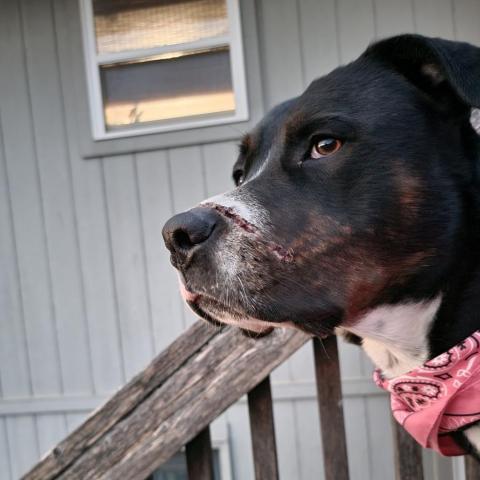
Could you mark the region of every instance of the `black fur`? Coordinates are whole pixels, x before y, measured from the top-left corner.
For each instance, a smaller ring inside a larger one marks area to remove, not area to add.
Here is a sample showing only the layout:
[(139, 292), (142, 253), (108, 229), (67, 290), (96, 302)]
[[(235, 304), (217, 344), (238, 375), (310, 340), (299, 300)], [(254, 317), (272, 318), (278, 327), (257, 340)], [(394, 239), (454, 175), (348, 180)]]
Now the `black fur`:
[[(471, 107), (480, 107), (480, 49), (468, 44), (413, 35), (403, 35), (372, 44), (360, 58), (313, 82), (303, 94), (276, 107), (243, 140), (234, 170), (234, 180), (246, 183), (237, 190), (247, 198), (253, 198), (268, 214), (268, 242), (260, 242), (246, 235), (240, 250), (246, 268), (237, 274), (245, 293), (253, 301), (247, 305), (240, 295), (230, 294), (228, 308), (257, 319), (275, 322), (292, 321), (300, 328), (316, 335), (330, 334), (335, 326), (352, 324), (361, 313), (381, 304), (432, 299), (442, 292), (443, 300), (429, 336), (431, 357), (436, 356), (458, 343), (480, 327), (480, 219), (479, 138), (470, 123)], [(216, 277), (215, 252), (231, 231), (223, 218), (209, 241), (189, 256), (188, 268), (183, 269), (188, 288), (204, 294), (206, 299), (196, 310), (212, 312), (209, 287)], [(320, 138), (337, 138), (344, 143), (338, 152), (323, 159), (310, 158), (311, 146)], [(293, 262), (279, 261), (266, 247), (269, 241), (292, 253)], [(216, 303), (223, 301), (224, 291), (214, 294)]]

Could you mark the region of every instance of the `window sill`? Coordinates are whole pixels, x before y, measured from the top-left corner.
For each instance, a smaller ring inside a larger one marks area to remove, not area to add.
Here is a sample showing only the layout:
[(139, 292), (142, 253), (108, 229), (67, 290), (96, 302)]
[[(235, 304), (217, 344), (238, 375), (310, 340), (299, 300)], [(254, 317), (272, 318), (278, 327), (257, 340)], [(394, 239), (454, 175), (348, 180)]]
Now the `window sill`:
[(255, 125), (256, 121), (249, 120), (235, 123), (223, 123), (222, 125), (198, 127), (167, 132), (146, 134), (134, 136), (109, 139), (94, 140), (90, 138), (83, 138), (83, 142), (80, 145), (82, 157), (87, 159), (99, 157), (120, 155), (161, 149), (194, 145), (233, 140), (237, 139)]

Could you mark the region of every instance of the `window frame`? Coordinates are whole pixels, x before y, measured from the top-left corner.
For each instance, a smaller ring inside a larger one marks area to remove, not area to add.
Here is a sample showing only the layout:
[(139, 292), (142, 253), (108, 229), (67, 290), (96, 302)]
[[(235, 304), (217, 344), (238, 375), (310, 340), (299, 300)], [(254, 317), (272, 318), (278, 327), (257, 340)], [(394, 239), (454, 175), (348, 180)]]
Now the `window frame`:
[[(90, 124), (93, 141), (133, 137), (150, 134), (172, 132), (203, 127), (207, 127), (232, 124), (249, 120), (249, 112), (240, 9), (240, 0), (225, 0), (227, 9), (227, 18), (229, 29), (228, 34), (179, 44), (120, 52), (101, 54), (97, 53), (93, 8), (93, 0), (79, 0), (82, 37), (86, 75)], [(110, 64), (128, 60), (179, 51), (189, 51), (211, 47), (228, 46), (229, 50), (232, 85), (235, 101), (235, 113), (213, 112), (207, 116), (185, 117), (133, 125), (113, 130), (108, 130), (105, 119), (100, 73), (100, 66), (104, 64)]]

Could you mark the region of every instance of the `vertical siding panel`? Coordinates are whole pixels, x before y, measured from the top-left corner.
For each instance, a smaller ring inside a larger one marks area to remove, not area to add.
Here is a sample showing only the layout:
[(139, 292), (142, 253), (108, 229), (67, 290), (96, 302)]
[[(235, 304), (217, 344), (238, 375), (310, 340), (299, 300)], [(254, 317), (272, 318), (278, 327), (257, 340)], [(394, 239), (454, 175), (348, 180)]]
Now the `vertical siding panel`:
[[(365, 404), (363, 398), (358, 397), (344, 399), (344, 405), (345, 425), (347, 440), (347, 446), (349, 470), (352, 474), (352, 478), (361, 479), (365, 479), (376, 478), (372, 476), (371, 467), (369, 460), (370, 444), (369, 446), (368, 432), (369, 426), (366, 420)], [(385, 453), (382, 448), (382, 453)]]
[(33, 416), (29, 415), (21, 415), (6, 418), (10, 457), (12, 462), (12, 475), (14, 479), (18, 479), (38, 460), (39, 456), (35, 425)]
[[(173, 197), (173, 209), (175, 214), (191, 208), (207, 197), (206, 190), (204, 183), (204, 174), (202, 160), (202, 153), (200, 147), (185, 147), (168, 150), (169, 164)], [(196, 321), (197, 317), (183, 301), (182, 306), (184, 318), (184, 327), (185, 327)]]
[(457, 40), (466, 41), (480, 46), (480, 29), (479, 25), (480, 13), (480, 2), (477, 0), (452, 0), (454, 11), (454, 22), (456, 37)]
[(449, 39), (454, 39), (454, 30), (452, 14), (452, 0), (414, 0), (414, 13), (416, 29), (420, 34), (431, 36), (438, 36)]
[(362, 349), (357, 346), (346, 342), (342, 339), (338, 342), (339, 350), (341, 377), (342, 379), (349, 378), (358, 378), (364, 376), (363, 362), (363, 358), (365, 355)]
[(452, 460), (453, 472), (454, 474), (453, 479), (456, 480), (466, 480), (465, 469), (465, 462), (464, 457), (454, 457)]
[(83, 291), (80, 275), (74, 207), (72, 201), (72, 190), (61, 101), (58, 95), (60, 90), (51, 5), (49, 0), (38, 0), (34, 2), (22, 1), (25, 37), (27, 67), (30, 83), (34, 132), (45, 217), (45, 224), (49, 263), (52, 279), (54, 309), (57, 322), (61, 367), (64, 391), (69, 394), (84, 394), (92, 391), (91, 369), (89, 363), (90, 355), (86, 328)]
[(422, 452), (423, 454), (423, 462), (425, 474), (425, 480), (449, 480), (453, 479), (454, 471), (453, 473), (452, 457), (444, 457), (431, 450), (424, 449)]
[(163, 243), (161, 232), (164, 223), (173, 213), (166, 152), (160, 152), (139, 153), (136, 158), (138, 175), (138, 185), (140, 196), (142, 227), (146, 251), (146, 266), (147, 270), (149, 295), (151, 306), (156, 352), (160, 351), (175, 339), (181, 332), (183, 328), (181, 300), (179, 293), (177, 276), (169, 260), (169, 254)]
[(8, 442), (6, 424), (6, 420), (2, 417), (0, 417), (0, 472), (2, 473), (2, 477), (6, 480), (15, 480), (12, 475), (9, 454)]
[(340, 62), (345, 63), (350, 62), (360, 55), (375, 36), (374, 12), (372, 2), (372, 0), (336, 0), (337, 4), (337, 24), (340, 47)]
[(172, 149), (169, 152), (169, 162), (170, 166), (172, 187), (174, 212), (178, 213), (191, 208), (201, 201), (205, 199), (206, 193), (203, 182), (202, 157), (200, 148), (195, 146)]
[(144, 259), (144, 247), (141, 237), (141, 233), (135, 165), (131, 156), (120, 156), (104, 159), (104, 173), (108, 212), (108, 219), (112, 245), (115, 282), (123, 347), (124, 351), (126, 371), (128, 378), (137, 373), (151, 360), (153, 354), (153, 333), (151, 329), (151, 318), (148, 304), (146, 278)]
[(394, 478), (395, 474), (394, 468), (392, 420), (391, 419), (390, 404), (388, 396), (383, 394), (365, 398), (366, 414), (368, 428), (369, 450), (369, 457), (371, 468), (372, 478), (379, 479)]
[(308, 84), (314, 79), (328, 73), (338, 65), (339, 61), (339, 56), (337, 38), (335, 4), (335, 0), (326, 0), (322, 1), (314, 0), (299, 0), (300, 27), (301, 43), (303, 47), (304, 79), (304, 85)]
[(267, 107), (271, 107), (278, 103), (301, 93), (303, 86), (301, 51), (299, 44), (300, 35), (298, 29), (299, 21), (296, 3), (290, 0), (262, 0), (258, 2), (259, 30), (262, 72), (264, 84), (265, 100)]
[(290, 368), (290, 374), (292, 381), (300, 382), (309, 381), (313, 381), (314, 377), (314, 363), (312, 347), (309, 342), (302, 347), (291, 356), (288, 361)]
[(411, 1), (403, 0), (373, 0), (375, 11), (376, 35), (377, 37), (381, 38), (402, 33), (413, 32), (415, 31), (415, 27)]
[(435, 460), (432, 452), (424, 449), (422, 449), (422, 460), (423, 468), (424, 480), (441, 480), (435, 477), (435, 463), (434, 465)]
[(454, 469), (453, 464), (452, 457), (445, 457), (438, 454), (431, 452), (434, 456), (434, 471), (433, 480), (452, 480), (454, 477)]
[(63, 414), (42, 414), (36, 416), (36, 426), (38, 434), (39, 451), (40, 457), (49, 451), (60, 441), (67, 435), (67, 429), (65, 417)]
[(106, 206), (103, 191), (100, 160), (85, 161), (77, 156), (72, 162), (74, 186), (74, 190), (78, 205), (79, 237), (80, 247), (82, 254), (82, 274), (85, 286), (86, 308), (89, 326), (94, 383), (96, 393), (103, 394), (112, 392), (126, 380), (121, 344), (116, 301), (113, 283), (113, 266), (112, 253), (108, 240)]
[(222, 142), (203, 146), (203, 154), (204, 168), (206, 179), (206, 195), (209, 197), (228, 191), (234, 188), (234, 184), (231, 176), (232, 172), (232, 168), (238, 155), (238, 149), (235, 142)]
[(17, 246), (23, 306), (31, 365), (33, 390), (37, 394), (55, 394), (62, 390), (59, 366), (58, 345), (57, 345), (51, 294), (51, 282), (48, 266), (42, 206), (42, 198), (39, 182), (31, 124), (30, 97), (24, 61), (24, 47), (21, 36), (22, 28), (16, 3), (2, 0), (0, 4), (1, 15), (0, 20), (0, 91), (9, 93), (2, 96), (2, 106), (0, 123), (4, 136), (4, 146), (13, 212), (13, 228)]
[(300, 475), (298, 480), (324, 480), (324, 473), (322, 457), (322, 444), (318, 409), (318, 405), (316, 401), (308, 400), (299, 400), (294, 402), (295, 418), (296, 427)]
[(66, 425), (67, 425), (68, 434), (69, 434), (84, 422), (87, 416), (87, 413), (67, 413), (65, 416)]
[(300, 479), (298, 448), (296, 441), (296, 426), (293, 401), (278, 401), (274, 403), (274, 415), (278, 457), (279, 471), (281, 479)]
[(230, 407), (226, 412), (230, 436), (229, 443), (231, 449), (232, 467), (234, 474), (234, 478), (240, 480), (253, 480), (255, 477), (253, 463), (252, 447), (249, 423), (248, 410), (245, 403), (238, 403)]
[(21, 295), (18, 274), (17, 255), (11, 215), (11, 208), (10, 197), (6, 173), (5, 159), (3, 153), (3, 136), (0, 130), (0, 273), (0, 304), (1, 308), (0, 317), (0, 383), (2, 387), (2, 396), (7, 398), (26, 396), (32, 393), (27, 351), (25, 337), (25, 327), (21, 302)]
[[(125, 375), (117, 316), (112, 269), (112, 255), (109, 242), (105, 200), (103, 189), (101, 164), (99, 160), (85, 160), (81, 158), (77, 142), (79, 125), (75, 122), (75, 115), (66, 115), (65, 121), (72, 175), (73, 188), (78, 226), (78, 236), (81, 264), (80, 268), (85, 289), (86, 313), (90, 335), (91, 355), (93, 367), (93, 379), (96, 393), (105, 394), (112, 392), (126, 380)], [(64, 92), (72, 90), (67, 87), (85, 80), (83, 62), (71, 62), (71, 58), (80, 58), (77, 53), (83, 49), (80, 43), (76, 44), (70, 38), (80, 39), (80, 26), (77, 2), (73, 1), (54, 2), (55, 12), (55, 29), (60, 66), (61, 86), (61, 95), (65, 111), (75, 112), (82, 100)]]

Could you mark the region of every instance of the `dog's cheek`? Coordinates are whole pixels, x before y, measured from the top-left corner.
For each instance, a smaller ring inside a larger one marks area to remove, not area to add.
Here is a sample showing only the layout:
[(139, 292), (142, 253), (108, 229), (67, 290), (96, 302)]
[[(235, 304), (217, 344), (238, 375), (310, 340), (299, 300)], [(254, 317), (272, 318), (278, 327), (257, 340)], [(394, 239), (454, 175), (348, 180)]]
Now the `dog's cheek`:
[(348, 227), (344, 227), (331, 236), (320, 241), (313, 235), (302, 235), (295, 244), (295, 278), (302, 278), (302, 283), (309, 287), (304, 289), (307, 296), (323, 296), (327, 302), (343, 312), (344, 321), (355, 318), (363, 311), (378, 302), (388, 289), (402, 286), (413, 275), (423, 268), (430, 265), (433, 252), (429, 250), (413, 252), (411, 254), (397, 253), (383, 246), (377, 235), (369, 232), (354, 235)]

